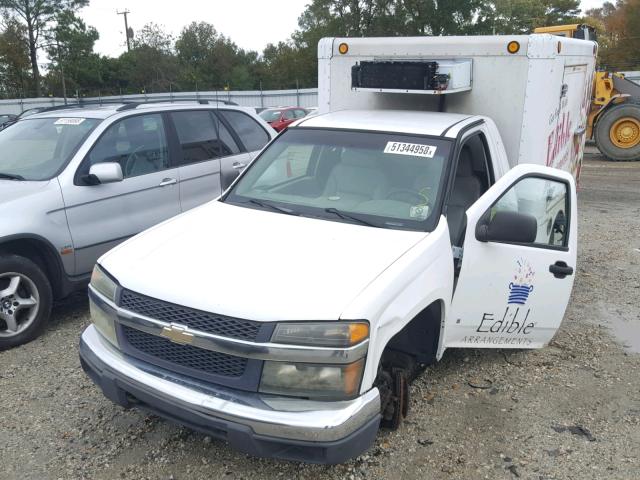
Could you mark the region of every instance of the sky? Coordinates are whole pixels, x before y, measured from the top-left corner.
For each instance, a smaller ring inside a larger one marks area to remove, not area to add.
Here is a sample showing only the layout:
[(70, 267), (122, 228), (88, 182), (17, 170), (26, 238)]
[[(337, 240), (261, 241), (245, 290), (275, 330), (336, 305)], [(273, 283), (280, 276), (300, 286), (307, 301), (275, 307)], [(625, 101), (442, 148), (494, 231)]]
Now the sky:
[[(98, 53), (110, 56), (118, 56), (126, 50), (126, 41), (123, 15), (117, 15), (117, 11), (129, 10), (128, 20), (130, 27), (136, 31), (146, 23), (153, 22), (159, 24), (169, 33), (177, 37), (183, 27), (194, 21), (205, 21), (213, 24), (218, 31), (233, 41), (241, 48), (261, 52), (267, 44), (287, 40), (297, 27), (297, 19), (311, 0), (140, 0), (90, 0), (90, 5), (81, 10), (81, 15), (85, 22), (98, 30), (100, 37), (95, 47)], [(601, 6), (604, 0), (583, 0), (580, 5), (583, 10)]]
[(275, 43), (288, 39), (297, 27), (297, 20), (310, 0), (121, 0), (90, 0), (89, 6), (82, 9), (81, 14), (84, 21), (98, 30), (100, 37), (95, 47), (96, 51), (104, 55), (117, 56), (127, 50), (123, 15), (117, 15), (116, 11), (129, 10), (128, 23), (136, 31), (146, 23), (153, 22), (162, 26), (169, 33), (177, 37), (183, 27), (194, 21), (203, 21), (213, 24), (216, 30), (232, 40), (241, 48), (261, 52), (268, 43)]

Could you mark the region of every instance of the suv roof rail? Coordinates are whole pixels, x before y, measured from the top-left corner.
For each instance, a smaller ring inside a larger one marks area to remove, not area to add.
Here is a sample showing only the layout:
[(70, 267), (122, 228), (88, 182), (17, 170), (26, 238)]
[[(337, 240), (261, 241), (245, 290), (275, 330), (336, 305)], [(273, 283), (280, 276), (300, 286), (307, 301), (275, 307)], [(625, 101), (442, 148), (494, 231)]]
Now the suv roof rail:
[(64, 105), (58, 105), (47, 107), (36, 107), (29, 109), (23, 111), (36, 110), (40, 110), (36, 113), (50, 112), (49, 111), (61, 110), (65, 109), (76, 108), (83, 105), (73, 104), (68, 104)]
[(117, 111), (124, 111), (137, 108), (142, 105), (160, 103), (171, 103), (192, 102), (196, 102), (200, 104), (221, 103), (227, 105), (238, 106), (237, 102), (234, 102), (227, 100), (203, 98), (174, 98), (170, 99), (163, 99), (142, 101), (120, 102), (125, 104), (118, 108), (117, 107)]
[(233, 106), (240, 106), (235, 102), (226, 100), (211, 98), (173, 98), (169, 99), (163, 99), (140, 101), (114, 100), (99, 100), (83, 101), (81, 100), (77, 103), (73, 103), (62, 105), (57, 105), (43, 108), (39, 113), (68, 109), (107, 105), (121, 105), (115, 111), (124, 111), (137, 108), (142, 105), (161, 103), (169, 103), (196, 102), (200, 104), (221, 103)]

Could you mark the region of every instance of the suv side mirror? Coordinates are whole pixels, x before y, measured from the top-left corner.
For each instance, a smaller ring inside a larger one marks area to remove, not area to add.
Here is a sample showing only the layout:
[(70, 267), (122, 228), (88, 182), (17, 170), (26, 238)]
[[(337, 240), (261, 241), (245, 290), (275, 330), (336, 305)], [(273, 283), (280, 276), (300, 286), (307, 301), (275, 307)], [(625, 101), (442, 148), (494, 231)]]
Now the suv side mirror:
[(489, 212), (477, 223), (475, 233), (477, 241), (486, 242), (493, 241), (519, 243), (534, 243), (537, 236), (537, 221), (535, 217), (531, 215), (510, 211), (498, 211), (494, 213), (493, 218), (489, 218)]
[(93, 185), (111, 183), (123, 181), (123, 176), (122, 169), (119, 163), (115, 162), (107, 162), (105, 163), (98, 163), (91, 166), (88, 174), (85, 179), (89, 185)]

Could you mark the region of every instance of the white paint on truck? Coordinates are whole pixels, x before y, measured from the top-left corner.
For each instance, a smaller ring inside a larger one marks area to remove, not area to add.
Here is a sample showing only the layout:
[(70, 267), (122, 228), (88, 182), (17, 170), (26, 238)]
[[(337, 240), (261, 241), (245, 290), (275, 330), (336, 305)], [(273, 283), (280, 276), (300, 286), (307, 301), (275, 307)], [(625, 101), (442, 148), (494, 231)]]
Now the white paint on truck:
[[(592, 42), (541, 36), (323, 39), (319, 44), (320, 114), (297, 121), (268, 145), (222, 197), (140, 234), (100, 258), (90, 290), (93, 324), (83, 335), (80, 351), (84, 366), (108, 397), (125, 406), (142, 390), (146, 407), (161, 412), (171, 409), (171, 417), (201, 430), (224, 433), (232, 446), (254, 454), (332, 463), (360, 454), (372, 443), (381, 418), (394, 425), (404, 407), (405, 372), (440, 359), (447, 348), (541, 348), (549, 342), (561, 324), (573, 284), (577, 250), (576, 182), (583, 150), (587, 100), (595, 50)], [(192, 360), (223, 354), (224, 363), (240, 369), (235, 378), (207, 375), (170, 360), (135, 350), (151, 344), (166, 356), (182, 345)], [(399, 75), (395, 84), (386, 83), (385, 71), (415, 70), (430, 72), (422, 80)], [(371, 83), (359, 81), (363, 61), (378, 73)], [(220, 332), (215, 321), (204, 331), (202, 317), (239, 327)], [(261, 333), (247, 339), (245, 322)], [(507, 44), (519, 41), (518, 53), (508, 54)], [(123, 306), (123, 292), (137, 301)], [(238, 359), (248, 361), (245, 369), (237, 367)], [(438, 72), (434, 61), (447, 67)]]

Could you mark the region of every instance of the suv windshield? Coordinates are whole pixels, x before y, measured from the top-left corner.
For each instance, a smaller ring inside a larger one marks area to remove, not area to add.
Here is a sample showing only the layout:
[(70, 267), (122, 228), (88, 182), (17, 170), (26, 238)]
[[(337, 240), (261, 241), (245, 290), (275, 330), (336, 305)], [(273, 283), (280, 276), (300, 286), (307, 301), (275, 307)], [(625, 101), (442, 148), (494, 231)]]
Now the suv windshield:
[(81, 118), (39, 118), (37, 119), (25, 119), (0, 132), (0, 152), (4, 152), (0, 157), (0, 175), (17, 177), (26, 180), (46, 180), (52, 178), (67, 162), (88, 135), (101, 120)]
[(280, 110), (266, 110), (258, 114), (267, 122), (272, 122), (277, 120), (280, 118), (282, 111)]
[(387, 228), (398, 228), (424, 231), (432, 229), (437, 217), (436, 206), (440, 192), (440, 185), (450, 148), (450, 141), (441, 138), (385, 133), (297, 128), (286, 131), (261, 154), (231, 190), (224, 201), (253, 208), (263, 208), (283, 213), (310, 216)]

